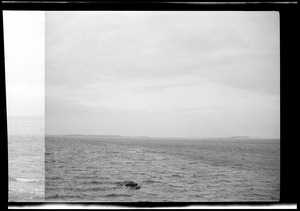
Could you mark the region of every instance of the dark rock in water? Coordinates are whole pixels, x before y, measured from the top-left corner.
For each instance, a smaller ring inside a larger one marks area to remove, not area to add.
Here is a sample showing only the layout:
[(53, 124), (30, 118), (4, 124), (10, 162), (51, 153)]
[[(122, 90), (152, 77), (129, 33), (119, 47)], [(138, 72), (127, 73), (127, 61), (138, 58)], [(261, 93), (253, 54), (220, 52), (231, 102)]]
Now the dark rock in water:
[(122, 181), (124, 182), (120, 182), (116, 183), (120, 186), (123, 186), (128, 187), (132, 189), (140, 189), (140, 186), (136, 183), (132, 181)]

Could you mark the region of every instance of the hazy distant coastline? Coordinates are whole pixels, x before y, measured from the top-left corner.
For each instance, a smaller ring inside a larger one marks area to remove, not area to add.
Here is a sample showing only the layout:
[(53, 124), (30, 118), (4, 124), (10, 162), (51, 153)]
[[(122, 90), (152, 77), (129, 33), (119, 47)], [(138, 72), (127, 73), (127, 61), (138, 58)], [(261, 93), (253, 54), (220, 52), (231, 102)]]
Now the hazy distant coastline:
[(280, 140), (280, 138), (267, 138), (259, 137), (243, 136), (239, 136), (219, 137), (170, 137), (166, 137), (146, 136), (134, 136), (114, 135), (102, 135), (82, 134), (47, 134), (46, 137), (48, 136), (51, 137), (55, 136), (72, 137), (84, 137), (103, 138), (109, 138), (113, 139), (116, 138), (135, 139), (186, 139), (184, 140), (189, 139), (193, 140), (197, 139), (201, 140), (205, 139), (220, 140), (251, 140), (255, 139), (260, 140)]

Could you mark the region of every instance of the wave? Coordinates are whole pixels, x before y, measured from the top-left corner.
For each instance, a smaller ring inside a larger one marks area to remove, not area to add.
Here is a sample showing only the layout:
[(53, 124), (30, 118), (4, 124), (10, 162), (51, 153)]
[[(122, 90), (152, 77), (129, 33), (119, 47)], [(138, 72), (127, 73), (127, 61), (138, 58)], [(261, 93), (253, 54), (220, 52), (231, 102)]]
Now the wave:
[(92, 180), (94, 181), (83, 181), (82, 184), (103, 184), (106, 182), (100, 181), (96, 181)]
[(44, 179), (36, 179), (22, 178), (9, 177), (9, 181), (15, 181), (30, 182), (44, 182)]
[(148, 179), (143, 181), (146, 183), (160, 183), (160, 181), (150, 180), (152, 179)]
[(106, 187), (88, 187), (90, 188), (86, 188), (81, 191), (88, 192), (93, 191), (91, 192), (100, 191), (106, 191), (110, 189)]
[(104, 197), (130, 197), (133, 195), (125, 194), (118, 194), (112, 193), (110, 194), (104, 195)]
[[(68, 192), (81, 192), (81, 193), (85, 192), (89, 192), (106, 191), (111, 189), (113, 188), (94, 186), (95, 187), (91, 186), (70, 186), (66, 187), (58, 187), (60, 188), (58, 189), (66, 190)], [(51, 187), (47, 189), (51, 190), (49, 189), (54, 190), (56, 189), (57, 190), (58, 188), (55, 188)]]
[(96, 175), (86, 175), (88, 176), (82, 175), (76, 175), (75, 174), (74, 179), (99, 179), (100, 178), (101, 180), (101, 177), (100, 177)]
[(185, 177), (182, 175), (176, 174), (172, 174), (174, 175), (171, 175), (171, 177)]

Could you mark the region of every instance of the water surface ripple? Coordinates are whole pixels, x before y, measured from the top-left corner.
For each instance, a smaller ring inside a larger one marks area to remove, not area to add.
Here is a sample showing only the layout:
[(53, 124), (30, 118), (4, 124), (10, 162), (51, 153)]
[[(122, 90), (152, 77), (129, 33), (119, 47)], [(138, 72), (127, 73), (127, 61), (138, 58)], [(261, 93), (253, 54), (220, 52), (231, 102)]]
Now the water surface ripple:
[[(278, 201), (280, 184), (280, 140), (201, 140), (169, 139), (102, 138), (83, 136), (46, 136), (46, 166), (45, 195), (47, 201), (100, 201), (127, 202), (148, 201), (159, 202), (163, 201), (200, 202)], [(141, 188), (137, 190), (116, 184), (123, 181), (135, 181)]]

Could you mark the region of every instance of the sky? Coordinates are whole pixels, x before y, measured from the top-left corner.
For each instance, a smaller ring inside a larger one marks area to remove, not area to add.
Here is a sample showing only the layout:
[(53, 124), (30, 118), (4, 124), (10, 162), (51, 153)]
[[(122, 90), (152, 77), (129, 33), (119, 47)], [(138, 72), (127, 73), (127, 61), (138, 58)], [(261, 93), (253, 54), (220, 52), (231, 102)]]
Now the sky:
[(7, 115), (10, 119), (11, 116), (29, 116), (44, 117), (45, 111), (45, 17), (44, 12), (16, 11), (3, 11), (4, 35), (5, 74), (6, 86), (6, 93)]
[(279, 12), (230, 12), (176, 11), (114, 11), (64, 12), (46, 11), (45, 16), (45, 102), (46, 134), (83, 134), (170, 137), (210, 137), (247, 136), (267, 138), (280, 138), (280, 91)]

